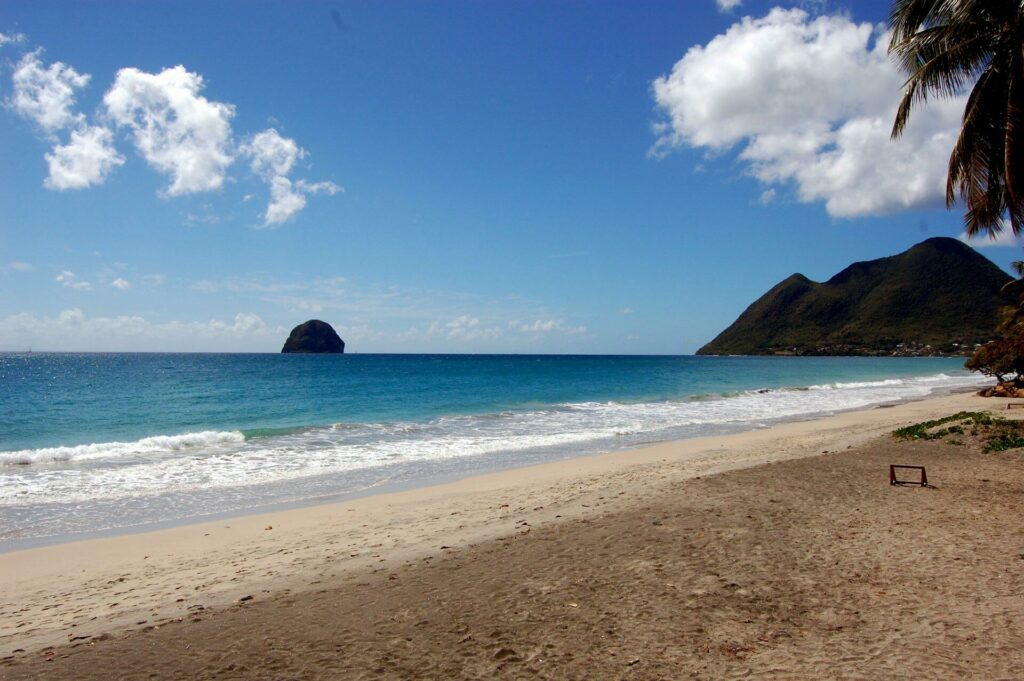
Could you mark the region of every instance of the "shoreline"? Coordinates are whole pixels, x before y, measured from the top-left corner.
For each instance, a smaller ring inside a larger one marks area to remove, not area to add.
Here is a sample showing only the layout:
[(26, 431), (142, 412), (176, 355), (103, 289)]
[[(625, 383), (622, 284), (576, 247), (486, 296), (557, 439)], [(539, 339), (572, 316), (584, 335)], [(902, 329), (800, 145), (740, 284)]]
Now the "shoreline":
[(966, 392), (879, 408), (846, 412), (813, 420), (787, 422), (762, 430), (662, 443), (638, 449), (580, 457), (470, 477), (433, 486), (367, 496), (357, 499), (185, 525), (156, 531), (77, 541), (0, 554), (0, 593), (6, 594), (0, 615), (0, 655), (62, 643), (173, 623), (194, 608), (224, 608), (246, 597), (259, 599), (320, 588), (350, 576), (390, 569), (429, 556), (443, 556), (488, 541), (527, 532), (533, 527), (563, 523), (629, 508), (668, 485), (705, 476), (851, 448), (892, 431), (896, 427), (963, 410), (990, 410), (1004, 405)]
[(191, 515), (83, 531), (8, 538), (0, 538), (0, 556), (7, 553), (85, 541), (156, 532), (192, 525), (220, 522), (253, 515), (264, 515), (325, 505), (347, 503), (368, 497), (405, 492), (457, 482), (464, 479), (598, 456), (628, 453), (669, 444), (725, 437), (774, 428), (789, 423), (812, 422), (845, 413), (883, 409), (914, 402), (925, 401), (951, 395), (973, 393), (977, 386), (939, 388), (926, 397), (911, 396), (864, 406), (779, 417), (767, 420), (767, 424), (755, 421), (718, 425), (713, 433), (688, 437), (673, 437), (618, 445), (610, 440), (596, 440), (588, 444), (578, 444), (575, 449), (565, 452), (566, 447), (551, 448), (561, 450), (558, 454), (545, 453), (537, 460), (516, 461), (503, 458), (502, 453), (482, 455), (475, 470), (436, 471), (415, 479), (388, 480), (360, 489), (266, 503), (211, 512), (203, 511)]

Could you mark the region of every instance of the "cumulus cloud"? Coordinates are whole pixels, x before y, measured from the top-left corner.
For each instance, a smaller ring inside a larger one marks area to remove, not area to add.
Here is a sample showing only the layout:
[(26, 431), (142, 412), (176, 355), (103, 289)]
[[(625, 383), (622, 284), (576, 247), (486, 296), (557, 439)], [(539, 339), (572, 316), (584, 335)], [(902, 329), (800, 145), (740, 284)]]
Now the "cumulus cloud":
[(717, 6), (719, 10), (723, 12), (727, 12), (731, 11), (736, 8), (742, 4), (742, 0), (715, 0)]
[(103, 99), (108, 114), (117, 125), (131, 130), (135, 147), (150, 166), (171, 179), (166, 191), (167, 196), (177, 196), (219, 189), (223, 185), (228, 167), (234, 160), (231, 151), (232, 136), (231, 121), (235, 113), (232, 105), (208, 100), (200, 94), (204, 86), (203, 78), (179, 65), (154, 74), (134, 68), (124, 68), (119, 70), (114, 83)]
[(76, 97), (75, 92), (88, 84), (91, 77), (87, 74), (81, 74), (72, 67), (57, 61), (47, 66), (43, 65), (40, 58), (42, 50), (38, 49), (24, 55), (15, 67), (12, 78), (13, 93), (8, 103), (19, 115), (36, 123), (46, 132), (51, 133), (80, 123), (85, 119), (82, 114), (74, 112)]
[[(13, 94), (8, 103), (11, 108), (23, 117), (36, 122), (53, 144), (52, 150), (44, 156), (50, 170), (43, 186), (56, 190), (81, 189), (102, 183), (112, 170), (123, 163), (124, 159), (113, 147), (113, 133), (105, 127), (86, 125), (84, 115), (74, 110), (77, 90), (85, 87), (90, 82), (90, 77), (61, 62), (55, 62), (45, 67), (40, 60), (42, 50), (36, 50), (23, 56), (15, 68), (12, 79)], [(56, 141), (56, 132), (71, 128), (69, 142), (63, 145)]]
[(71, 132), (69, 144), (63, 145), (55, 145), (50, 153), (44, 154), (49, 167), (49, 173), (44, 183), (47, 188), (56, 190), (81, 189), (96, 185), (102, 184), (113, 170), (124, 163), (124, 157), (117, 152), (113, 145), (113, 135), (111, 131), (101, 126), (86, 126)]
[(128, 290), (131, 286), (130, 282), (120, 277), (118, 277), (111, 282), (111, 286), (118, 289), (123, 291)]
[(288, 221), (304, 208), (307, 202), (306, 195), (321, 193), (334, 195), (343, 189), (330, 181), (312, 183), (302, 180), (294, 182), (288, 177), (298, 161), (306, 156), (307, 152), (299, 146), (294, 139), (283, 137), (276, 129), (270, 128), (254, 135), (251, 140), (242, 146), (241, 152), (250, 158), (251, 170), (270, 186), (270, 199), (264, 217), (264, 226), (275, 226)]
[(655, 126), (656, 140), (649, 153), (660, 158), (682, 147), (702, 148), (715, 155), (740, 146), (739, 157), (753, 176), (767, 185), (793, 185), (801, 202), (823, 201), (830, 215), (843, 217), (883, 214), (942, 203), (948, 157), (957, 135), (964, 104), (964, 97), (933, 101), (916, 111), (902, 138), (894, 143), (888, 138), (904, 79), (887, 56), (888, 36), (875, 26), (840, 15), (812, 16), (803, 10), (775, 8), (762, 18), (744, 18), (704, 45), (692, 46), (669, 73), (653, 81), (653, 97), (664, 119)]
[(11, 261), (0, 268), (0, 270), (8, 270), (22, 272), (29, 272), (34, 270), (36, 268), (30, 263), (19, 261)]
[(60, 273), (54, 280), (67, 288), (84, 291), (89, 291), (93, 289), (91, 283), (84, 281), (79, 281), (73, 272), (65, 270)]
[[(232, 125), (235, 109), (232, 104), (210, 100), (203, 96), (204, 78), (180, 65), (151, 74), (136, 68), (121, 68), (104, 96), (101, 121), (128, 132), (138, 152), (148, 165), (170, 180), (162, 194), (172, 197), (217, 190), (224, 186), (229, 168), (240, 154), (249, 158), (253, 172), (270, 187), (270, 199), (264, 217), (264, 226), (275, 226), (293, 219), (306, 205), (308, 196), (318, 194), (333, 195), (344, 190), (331, 181), (313, 182), (289, 177), (298, 162), (308, 154), (292, 139), (281, 136), (274, 128), (262, 131), (236, 150)], [(116, 148), (114, 130), (97, 124), (89, 124), (85, 115), (75, 110), (77, 91), (89, 85), (91, 77), (60, 61), (44, 66), (41, 48), (23, 55), (12, 73), (12, 95), (6, 101), (7, 106), (21, 116), (36, 123), (53, 147), (45, 156), (50, 171), (43, 185), (52, 190), (82, 189), (102, 184), (112, 171), (126, 162)], [(61, 145), (56, 133), (70, 129), (69, 141)], [(24, 37), (0, 35), (0, 46)]]
[(524, 322), (516, 320), (509, 322), (509, 327), (515, 330), (523, 333), (542, 334), (555, 332), (568, 335), (576, 335), (586, 333), (586, 326), (572, 326), (568, 325), (562, 320), (551, 319), (545, 320), (538, 319), (532, 322)]
[(243, 146), (243, 152), (250, 156), (252, 170), (261, 177), (268, 180), (277, 176), (287, 176), (291, 171), (298, 160), (305, 157), (306, 151), (299, 147), (294, 139), (283, 137), (276, 129), (270, 128), (255, 135), (248, 143)]

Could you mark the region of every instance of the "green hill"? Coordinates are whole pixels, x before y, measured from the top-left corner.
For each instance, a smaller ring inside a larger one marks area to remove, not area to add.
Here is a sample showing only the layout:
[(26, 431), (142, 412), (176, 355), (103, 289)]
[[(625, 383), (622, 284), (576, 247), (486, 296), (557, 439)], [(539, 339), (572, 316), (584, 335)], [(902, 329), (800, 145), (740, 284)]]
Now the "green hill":
[(700, 355), (754, 355), (777, 354), (825, 355), (959, 354), (991, 339), (999, 319), (999, 308), (1007, 303), (998, 292), (1012, 278), (986, 258), (959, 241), (951, 238), (930, 238), (901, 254), (851, 265), (824, 283), (817, 283), (798, 273), (784, 279), (747, 308), (733, 324), (696, 353)]

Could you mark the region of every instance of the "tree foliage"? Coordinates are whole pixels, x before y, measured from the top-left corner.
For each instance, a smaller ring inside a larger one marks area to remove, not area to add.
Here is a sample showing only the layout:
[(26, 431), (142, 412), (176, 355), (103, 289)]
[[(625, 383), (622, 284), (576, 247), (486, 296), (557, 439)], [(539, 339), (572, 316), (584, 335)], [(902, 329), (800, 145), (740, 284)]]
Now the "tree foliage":
[(1016, 305), (1005, 308), (1003, 321), (998, 328), (999, 337), (977, 349), (965, 364), (966, 368), (996, 378), (1001, 384), (1011, 379), (1016, 385), (1024, 381), (1024, 279), (1018, 279), (1007, 284), (1003, 289), (1003, 294), (1016, 300)]
[(948, 97), (960, 94), (973, 84), (966, 102), (960, 134), (950, 158), (946, 190), (947, 205), (952, 207), (958, 195), (966, 205), (965, 224), (968, 234), (1001, 232), (1006, 217), (1015, 236), (1024, 229), (1024, 41), (1024, 8), (1019, 0), (894, 0), (890, 16), (891, 40), (889, 49), (908, 78), (891, 133), (895, 139), (902, 133), (914, 106), (925, 102), (929, 96)]

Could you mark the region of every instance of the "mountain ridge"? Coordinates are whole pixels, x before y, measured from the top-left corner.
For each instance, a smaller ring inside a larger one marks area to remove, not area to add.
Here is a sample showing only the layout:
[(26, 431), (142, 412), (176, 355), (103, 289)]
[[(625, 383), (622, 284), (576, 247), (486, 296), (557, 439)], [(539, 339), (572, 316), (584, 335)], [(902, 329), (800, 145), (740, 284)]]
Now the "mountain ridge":
[(778, 283), (751, 304), (729, 327), (696, 352), (700, 355), (879, 355), (964, 354), (994, 337), (1000, 308), (1007, 303), (1000, 295), (1001, 287), (1013, 279), (989, 260), (955, 238), (934, 237), (917, 244), (902, 253), (873, 260), (854, 262), (821, 284), (797, 272)]

